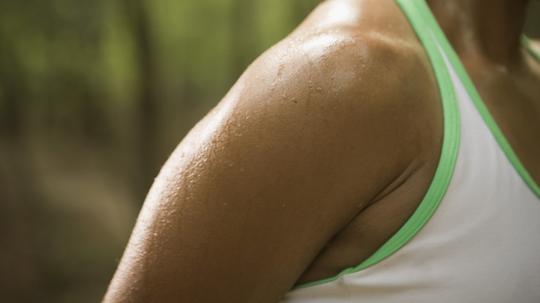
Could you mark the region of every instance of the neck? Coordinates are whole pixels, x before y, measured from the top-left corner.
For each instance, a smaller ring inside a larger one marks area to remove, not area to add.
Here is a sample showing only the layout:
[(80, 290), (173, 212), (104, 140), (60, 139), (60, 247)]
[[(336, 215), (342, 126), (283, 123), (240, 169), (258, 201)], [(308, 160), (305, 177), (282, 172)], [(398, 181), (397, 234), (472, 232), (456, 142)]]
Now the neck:
[(513, 65), (521, 59), (521, 36), (524, 25), (528, 0), (428, 0), (429, 6), (453, 46), (460, 55), (478, 55), (494, 63), (507, 66)]

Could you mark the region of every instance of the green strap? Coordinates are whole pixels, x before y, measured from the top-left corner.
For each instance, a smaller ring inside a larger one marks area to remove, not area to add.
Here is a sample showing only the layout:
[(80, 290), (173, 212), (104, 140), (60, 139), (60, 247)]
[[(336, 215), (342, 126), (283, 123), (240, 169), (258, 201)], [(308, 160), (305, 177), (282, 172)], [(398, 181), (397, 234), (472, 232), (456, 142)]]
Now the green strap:
[[(461, 61), (449, 42), (424, 0), (410, 0), (406, 2), (411, 2), (415, 3), (417, 8), (424, 16), (428, 23), (428, 27), (432, 28), (439, 42), (452, 64), (474, 104), (480, 114), (501, 148), (515, 169), (533, 193), (540, 199), (540, 188), (532, 178), (524, 166), (515, 153), (504, 135), (493, 118), (468, 74)], [(524, 38), (523, 41), (530, 51), (537, 56), (539, 55), (533, 51), (527, 38)]]
[(396, 0), (411, 23), (419, 39), (424, 46), (432, 65), (439, 86), (444, 116), (444, 122), (443, 141), (439, 163), (431, 184), (423, 199), (414, 213), (396, 234), (395, 234), (371, 256), (359, 265), (345, 269), (335, 276), (320, 280), (299, 285), (293, 289), (298, 289), (316, 286), (332, 282), (343, 276), (361, 271), (382, 261), (396, 252), (412, 239), (425, 225), (435, 212), (446, 192), (454, 171), (460, 139), (460, 119), (453, 84), (445, 63), (432, 34), (429, 29), (429, 25), (421, 14), (409, 0)]
[[(424, 198), (415, 212), (399, 231), (371, 256), (359, 265), (344, 270), (335, 276), (320, 280), (299, 285), (293, 289), (312, 287), (332, 282), (343, 276), (361, 271), (382, 261), (396, 252), (413, 238), (429, 220), (439, 205), (447, 189), (454, 170), (460, 138), (460, 118), (452, 82), (443, 58), (437, 47), (440, 47), (444, 50), (455, 70), (472, 99), (474, 104), (486, 123), (500, 146), (518, 173), (536, 196), (540, 198), (540, 188), (535, 182), (524, 167), (497, 125), (482, 100), (472, 81), (469, 77), (458, 56), (454, 51), (424, 0), (396, 0), (410, 22), (423, 45), (430, 59), (438, 82), (441, 95), (444, 114), (444, 137), (439, 164), (432, 182)], [(540, 52), (534, 50), (529, 40), (524, 35), (523, 43), (533, 57), (540, 61)]]

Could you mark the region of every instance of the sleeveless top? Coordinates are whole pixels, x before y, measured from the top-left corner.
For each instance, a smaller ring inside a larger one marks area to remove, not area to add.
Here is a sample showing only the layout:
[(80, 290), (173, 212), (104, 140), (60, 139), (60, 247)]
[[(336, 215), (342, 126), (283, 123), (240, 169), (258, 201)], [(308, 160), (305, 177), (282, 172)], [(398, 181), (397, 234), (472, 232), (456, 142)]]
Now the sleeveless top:
[[(284, 296), (281, 303), (336, 303), (340, 302), (393, 303), (399, 302), (424, 303), (509, 303), (540, 303), (540, 189), (521, 163), (487, 109), (467, 73), (424, 0), (397, 0), (427, 52), (440, 88), (444, 118), (443, 144), (439, 163), (430, 187), (415, 212), (399, 231), (394, 235), (368, 259), (355, 267), (345, 269), (336, 276), (298, 286)], [(530, 47), (531, 54), (540, 60)], [(528, 48), (528, 40), (523, 38), (524, 43)]]

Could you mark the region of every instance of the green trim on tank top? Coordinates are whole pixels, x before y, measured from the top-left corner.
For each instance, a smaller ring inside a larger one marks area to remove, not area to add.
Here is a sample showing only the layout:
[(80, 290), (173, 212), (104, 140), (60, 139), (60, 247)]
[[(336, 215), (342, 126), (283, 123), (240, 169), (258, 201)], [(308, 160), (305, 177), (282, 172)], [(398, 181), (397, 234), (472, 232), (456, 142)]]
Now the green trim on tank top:
[(454, 172), (460, 141), (460, 116), (452, 80), (443, 57), (423, 16), (406, 0), (397, 0), (412, 26), (425, 49), (429, 58), (438, 83), (443, 111), (443, 140), (439, 162), (432, 181), (424, 197), (414, 213), (398, 231), (373, 254), (359, 265), (345, 269), (335, 276), (320, 280), (301, 284), (292, 289), (296, 290), (311, 287), (333, 282), (344, 276), (358, 272), (375, 265), (394, 254), (405, 245), (424, 227), (435, 212), (447, 190)]
[[(427, 21), (437, 36), (437, 39), (445, 51), (451, 63), (478, 111), (502, 150), (514, 168), (533, 193), (540, 199), (540, 187), (531, 176), (518, 157), (492, 116), (482, 99), (479, 93), (463, 65), (459, 57), (453, 48), (424, 0), (411, 1), (415, 3), (417, 8)], [(531, 55), (540, 61), (540, 56), (537, 52), (533, 50), (528, 39), (524, 35), (522, 41), (524, 46)]]

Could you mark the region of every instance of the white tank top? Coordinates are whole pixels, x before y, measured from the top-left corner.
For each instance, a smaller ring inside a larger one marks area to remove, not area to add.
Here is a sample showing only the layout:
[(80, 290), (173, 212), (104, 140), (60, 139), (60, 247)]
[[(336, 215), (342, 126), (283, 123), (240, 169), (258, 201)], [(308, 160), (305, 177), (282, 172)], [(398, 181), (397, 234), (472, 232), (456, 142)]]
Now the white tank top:
[(522, 165), (488, 111), (456, 54), (445, 37), (424, 0), (396, 0), (411, 23), (428, 54), (440, 87), (444, 113), (444, 136), (440, 161), (431, 185), (415, 213), (398, 232), (373, 255), (358, 266), (346, 269), (336, 276), (299, 286), (285, 295), (281, 303), (335, 303), (339, 302), (400, 303), (540, 303), (540, 189)]

